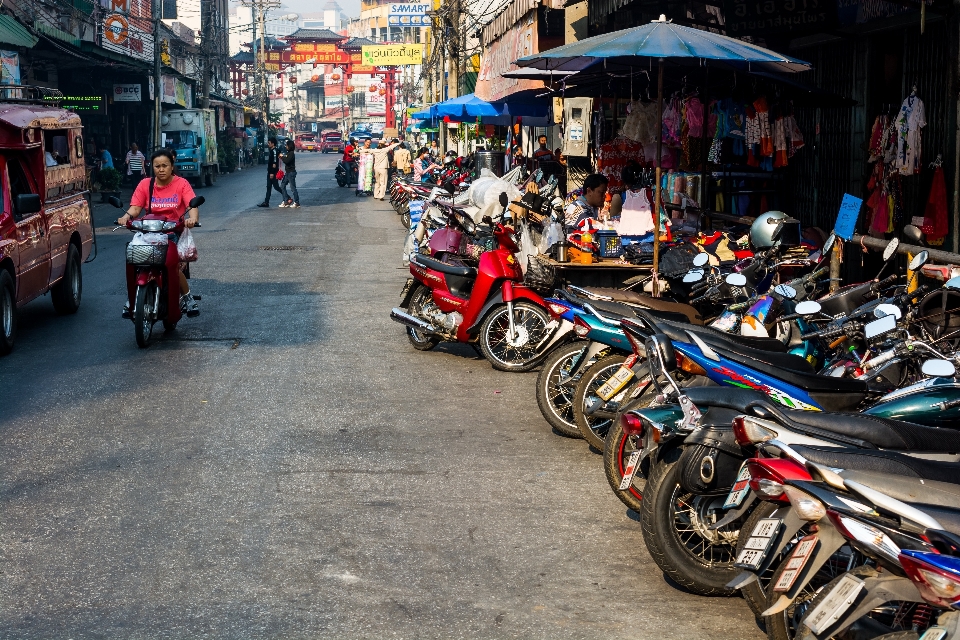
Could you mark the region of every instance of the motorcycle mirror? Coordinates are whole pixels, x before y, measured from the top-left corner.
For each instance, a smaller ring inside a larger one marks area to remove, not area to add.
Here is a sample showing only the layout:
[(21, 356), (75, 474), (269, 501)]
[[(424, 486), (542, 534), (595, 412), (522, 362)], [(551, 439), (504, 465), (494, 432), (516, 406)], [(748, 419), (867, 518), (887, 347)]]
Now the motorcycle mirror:
[(731, 273), (725, 278), (725, 282), (729, 285), (739, 287), (746, 285), (747, 281), (746, 277), (742, 274), (738, 273)]
[(802, 316), (814, 315), (820, 313), (822, 306), (816, 301), (809, 300), (798, 303), (795, 308), (795, 313)]
[(204, 196), (196, 196), (191, 199), (189, 203), (188, 208), (196, 208), (204, 204), (205, 200)]
[(874, 316), (877, 318), (881, 318), (892, 314), (896, 319), (900, 319), (902, 315), (900, 308), (895, 305), (886, 303), (880, 303), (874, 310)]
[(884, 261), (888, 261), (894, 254), (899, 246), (900, 242), (898, 238), (893, 238), (887, 245), (884, 250), (882, 256)]
[(910, 240), (915, 243), (921, 242), (923, 238), (923, 234), (921, 230), (913, 224), (907, 225), (903, 228), (903, 232), (906, 237)]
[(897, 325), (897, 318), (892, 315), (887, 315), (879, 319), (872, 321), (864, 326), (864, 334), (867, 339), (871, 339), (889, 332), (895, 329)]
[(831, 233), (825, 242), (821, 250), (821, 256), (826, 256), (832, 249), (836, 241), (836, 237), (834, 233)]
[(929, 253), (925, 250), (924, 250), (915, 255), (908, 265), (908, 270), (913, 271), (920, 269), (923, 265), (927, 263), (929, 259)]
[(509, 203), (509, 198), (505, 192), (501, 192), (499, 196), (499, 203), (501, 207), (506, 208)]
[(682, 280), (685, 283), (693, 283), (698, 282), (703, 279), (704, 275), (703, 271), (699, 269), (695, 269), (685, 274)]
[(797, 292), (794, 288), (788, 285), (782, 284), (778, 285), (774, 288), (774, 292), (780, 296), (786, 299), (793, 299), (797, 297)]
[(118, 197), (114, 196), (110, 196), (108, 199), (108, 203), (114, 207), (119, 209), (123, 206), (121, 201)]
[(960, 276), (949, 279), (942, 287), (948, 289), (960, 290)]
[(481, 221), (485, 224), (486, 224), (492, 227), (494, 223), (490, 215), (486, 215), (484, 216), (483, 216)]
[(921, 370), (924, 375), (931, 377), (954, 377), (956, 374), (956, 368), (953, 363), (947, 360), (939, 359), (931, 359), (924, 362)]
[(693, 264), (697, 267), (701, 267), (705, 265), (709, 262), (709, 257), (707, 253), (699, 253), (693, 260)]

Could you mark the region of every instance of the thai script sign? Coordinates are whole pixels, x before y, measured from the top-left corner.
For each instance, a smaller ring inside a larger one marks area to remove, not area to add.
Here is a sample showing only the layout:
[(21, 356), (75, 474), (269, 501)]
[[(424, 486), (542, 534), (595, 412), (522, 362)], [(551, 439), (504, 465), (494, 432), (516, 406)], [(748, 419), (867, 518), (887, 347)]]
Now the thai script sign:
[(423, 44), (399, 44), (397, 45), (370, 45), (362, 47), (362, 65), (382, 66), (418, 65), (423, 63)]

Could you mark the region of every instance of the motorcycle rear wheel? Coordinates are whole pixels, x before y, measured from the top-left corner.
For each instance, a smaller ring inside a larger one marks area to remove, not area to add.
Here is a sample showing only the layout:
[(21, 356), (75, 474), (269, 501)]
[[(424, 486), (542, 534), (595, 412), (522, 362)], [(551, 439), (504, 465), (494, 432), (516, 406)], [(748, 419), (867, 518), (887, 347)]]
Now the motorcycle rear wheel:
[[(706, 534), (707, 518), (716, 503), (722, 504), (726, 496), (713, 497), (688, 494), (679, 484), (680, 465), (675, 462), (667, 463), (661, 462), (655, 466), (644, 490), (641, 512), (641, 527), (645, 543), (654, 561), (671, 579), (695, 594), (707, 596), (730, 596), (737, 592), (725, 586), (742, 571), (734, 566), (736, 542), (730, 543), (729, 539), (739, 525), (729, 525), (711, 534)], [(714, 535), (717, 540), (711, 540), (705, 535)]]
[(513, 304), (515, 328), (520, 336), (513, 338), (521, 344), (512, 345), (509, 335), (509, 325), (508, 308), (506, 304), (497, 307), (490, 312), (481, 326), (479, 343), (484, 356), (495, 369), (503, 371), (526, 372), (536, 367), (542, 360), (544, 354), (536, 349), (536, 345), (545, 337), (545, 330), (550, 321), (547, 311), (541, 307), (525, 301), (518, 301)]
[[(417, 289), (412, 295), (407, 310), (410, 315), (422, 319), (423, 315), (423, 309), (426, 304), (433, 304), (432, 299), (432, 293), (428, 287), (421, 285), (417, 285)], [(422, 351), (427, 351), (431, 350), (439, 344), (440, 339), (425, 333), (418, 329), (408, 326), (406, 330), (408, 338), (415, 349)]]
[(583, 438), (577, 426), (573, 414), (573, 404), (574, 388), (560, 384), (572, 368), (578, 357), (582, 357), (589, 344), (589, 342), (577, 341), (563, 344), (550, 352), (544, 362), (537, 380), (536, 389), (537, 403), (544, 418), (558, 434), (572, 438)]
[(133, 316), (135, 331), (135, 335), (138, 347), (145, 348), (149, 346), (152, 337), (152, 333), (154, 322), (146, 308), (149, 303), (155, 307), (157, 304), (158, 288), (155, 282), (151, 282), (137, 288)]

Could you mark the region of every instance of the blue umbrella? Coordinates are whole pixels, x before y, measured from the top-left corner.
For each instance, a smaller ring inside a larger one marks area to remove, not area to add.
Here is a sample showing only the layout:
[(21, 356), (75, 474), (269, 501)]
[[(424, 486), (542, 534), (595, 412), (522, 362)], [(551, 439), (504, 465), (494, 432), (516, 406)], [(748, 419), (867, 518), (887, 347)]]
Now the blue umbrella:
[(421, 111), (413, 112), (410, 117), (415, 118), (419, 120), (432, 120), (436, 118), (436, 111), (435, 106), (431, 106), (426, 109)]
[[(749, 71), (797, 72), (809, 69), (811, 64), (733, 38), (710, 32), (674, 24), (661, 15), (659, 19), (646, 25), (597, 36), (522, 58), (515, 62), (516, 66), (558, 71), (580, 71), (605, 60), (614, 59), (621, 63), (636, 63), (643, 59), (658, 59), (658, 121), (662, 121), (663, 109), (663, 69), (665, 60), (693, 63), (716, 61), (726, 66)], [(655, 210), (658, 219), (662, 201), (662, 127), (657, 127)], [(659, 232), (655, 232), (653, 272), (656, 276), (659, 264)], [(654, 278), (654, 295), (658, 295), (657, 282)]]
[(450, 99), (435, 105), (438, 116), (448, 116), (452, 118), (465, 118), (488, 117), (501, 115), (500, 111), (490, 103), (479, 98), (475, 94), (471, 93), (460, 97)]

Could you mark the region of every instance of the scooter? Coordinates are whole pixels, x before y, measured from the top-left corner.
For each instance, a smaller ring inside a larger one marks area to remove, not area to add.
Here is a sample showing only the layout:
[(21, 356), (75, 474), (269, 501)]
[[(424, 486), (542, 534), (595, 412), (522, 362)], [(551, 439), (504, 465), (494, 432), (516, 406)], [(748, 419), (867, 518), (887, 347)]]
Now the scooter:
[[(134, 324), (136, 341), (140, 348), (149, 347), (155, 323), (161, 321), (166, 332), (173, 331), (183, 314), (180, 303), (179, 268), (180, 259), (173, 234), (179, 236), (185, 229), (183, 217), (175, 223), (164, 218), (146, 214), (142, 217), (127, 221), (126, 227), (131, 231), (155, 234), (160, 238), (165, 237), (166, 243), (135, 245), (128, 243), (126, 249), (126, 278), (129, 309)], [(205, 201), (204, 196), (195, 196), (188, 204), (189, 209), (201, 206)], [(112, 197), (109, 201), (114, 207), (122, 208), (119, 198)]]
[(354, 168), (349, 171), (342, 158), (338, 163), (335, 169), (335, 178), (339, 187), (345, 187), (357, 183), (358, 174), (357, 173), (356, 163), (354, 162)]
[[(408, 279), (401, 294), (400, 307), (391, 310), (391, 319), (407, 326), (408, 337), (416, 350), (430, 350), (442, 341), (476, 344), (485, 358), (499, 371), (528, 371), (537, 365), (560, 335), (561, 319), (552, 319), (546, 301), (533, 290), (522, 284), (523, 274), (515, 255), (519, 250), (510, 227), (497, 223), (492, 232), (499, 248), (481, 253), (476, 267), (453, 265), (416, 253), (410, 254), (410, 270), (413, 277)], [(467, 235), (476, 233), (474, 222), (467, 216), (454, 216)], [(506, 194), (501, 194), (501, 204), (505, 210), (508, 203)]]

